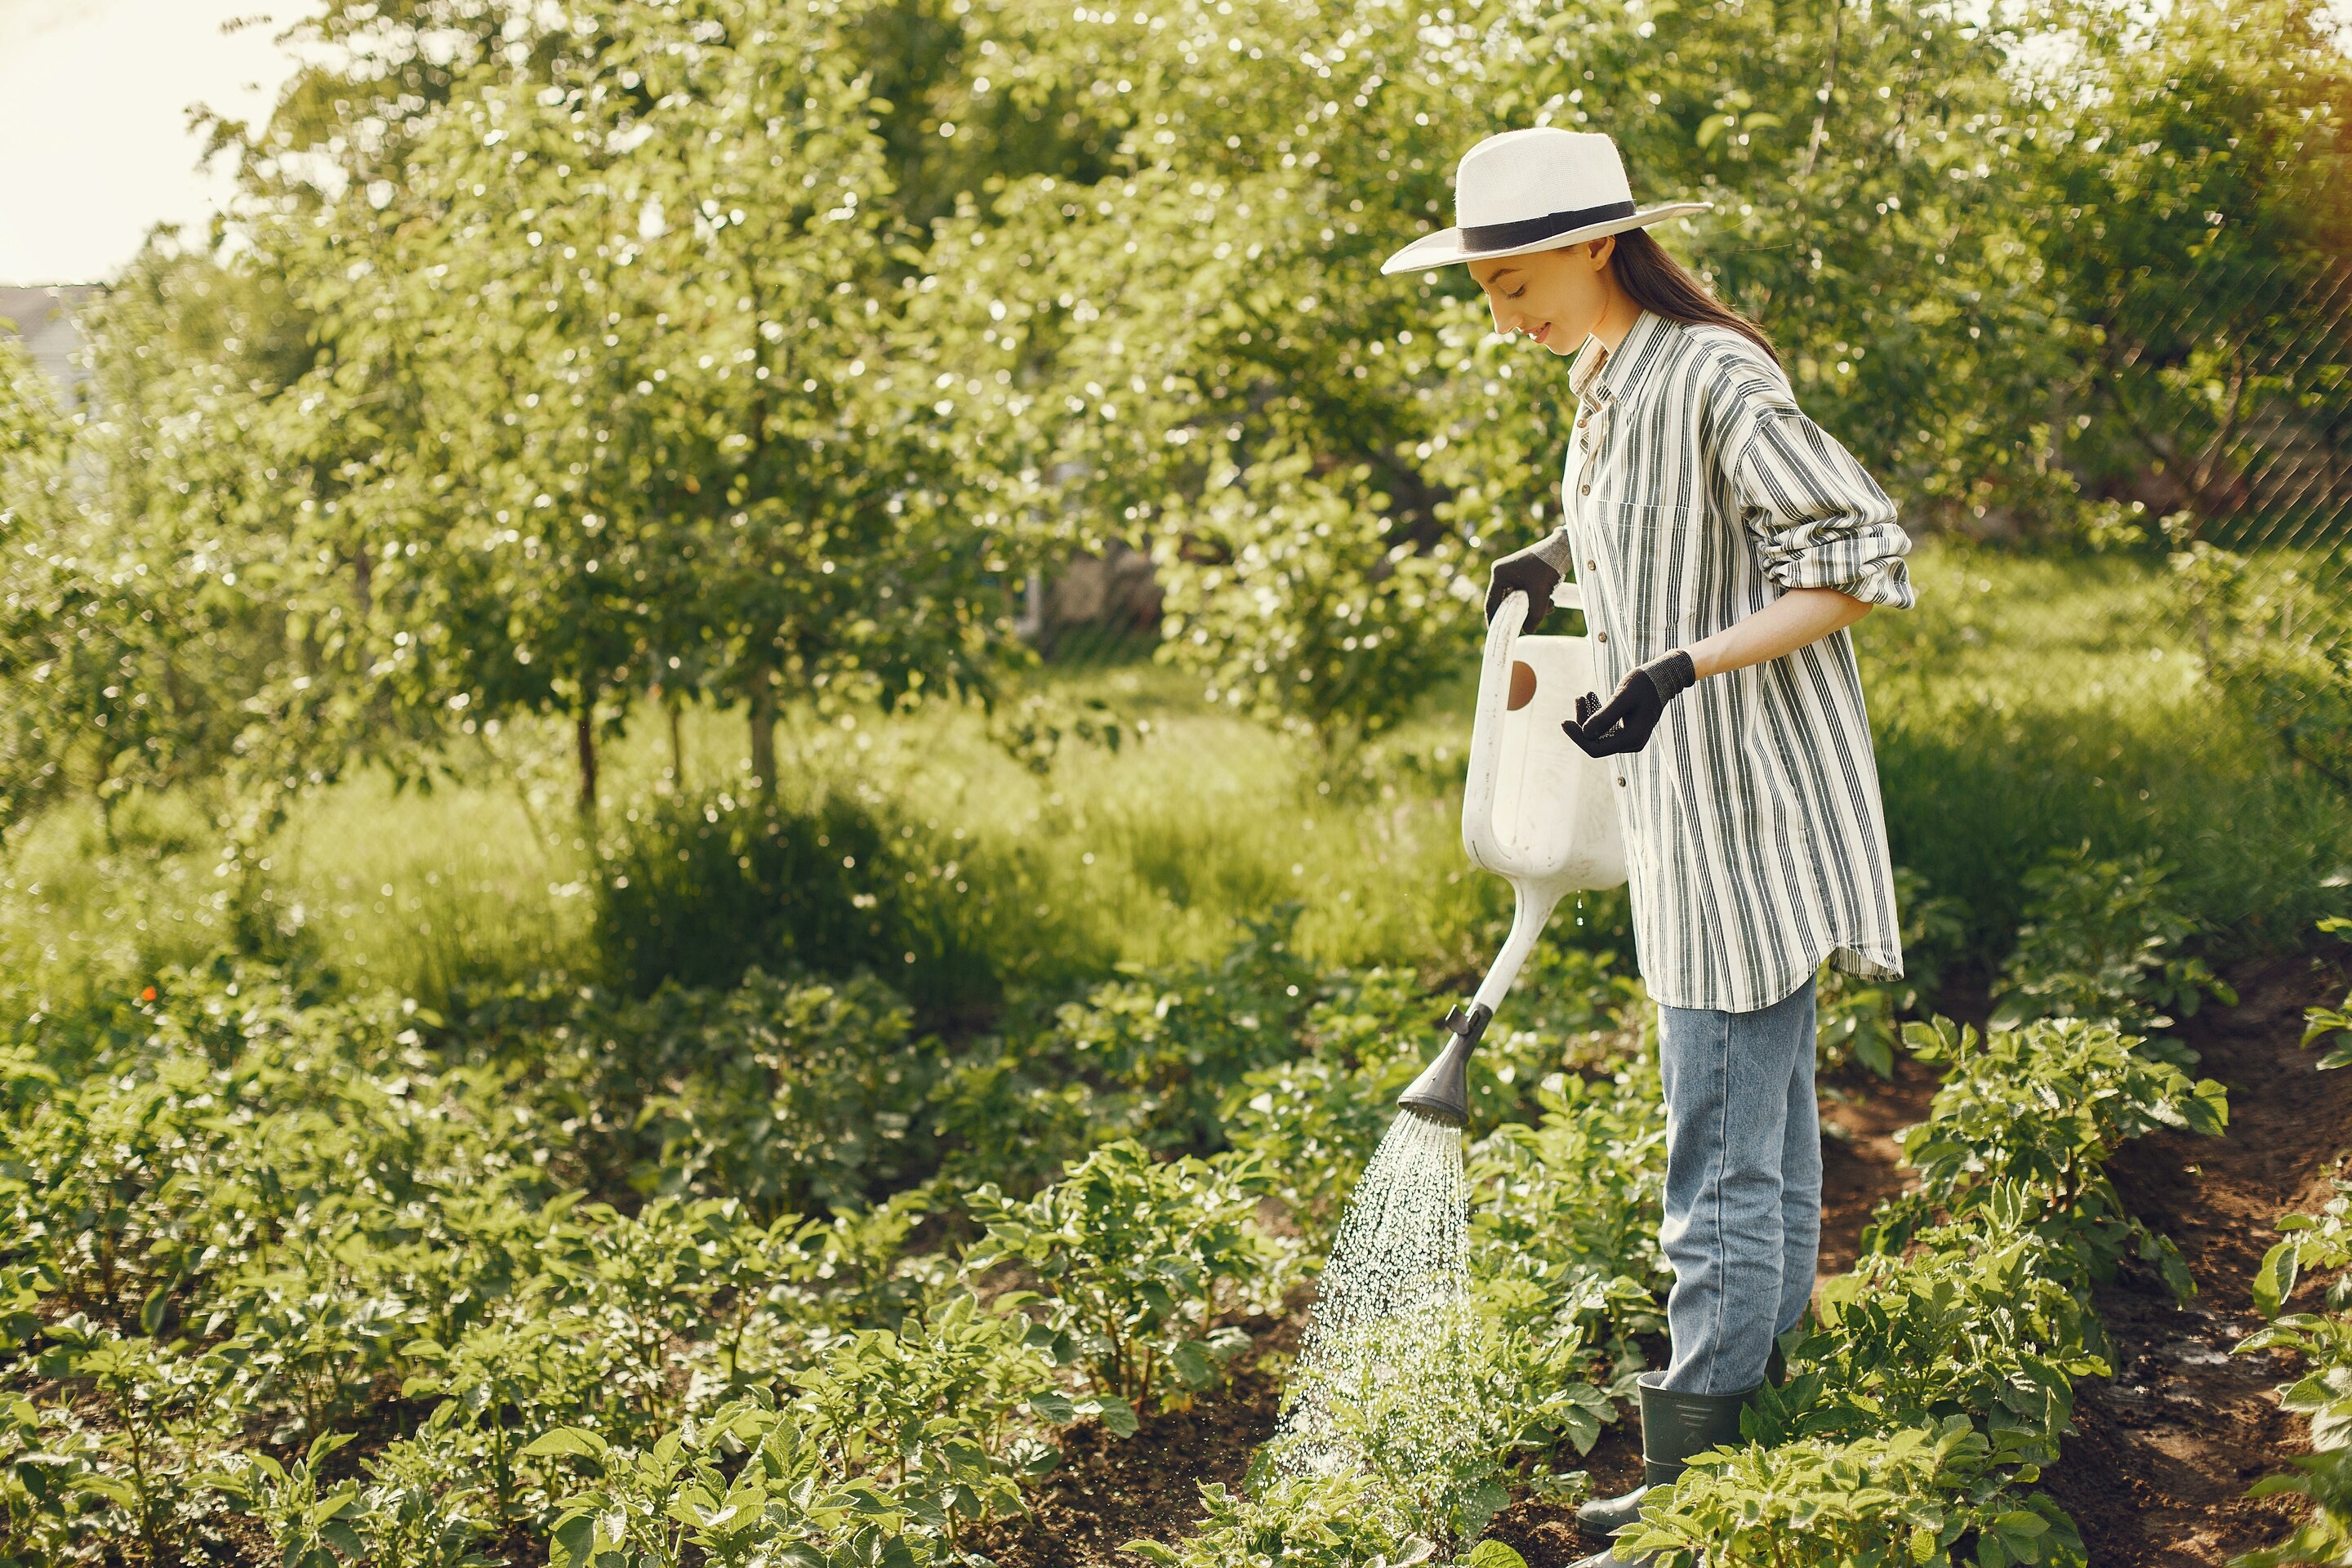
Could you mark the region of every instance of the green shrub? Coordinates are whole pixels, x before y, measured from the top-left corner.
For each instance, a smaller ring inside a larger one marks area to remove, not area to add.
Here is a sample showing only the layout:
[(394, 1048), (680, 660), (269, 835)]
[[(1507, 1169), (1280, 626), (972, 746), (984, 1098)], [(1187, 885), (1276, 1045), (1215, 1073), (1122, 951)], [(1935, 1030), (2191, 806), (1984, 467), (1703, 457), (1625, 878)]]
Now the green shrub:
[(656, 797), (631, 809), (598, 868), (590, 942), (599, 971), (625, 994), (646, 997), (668, 982), (689, 988), (732, 987), (750, 969), (803, 969), (838, 977), (866, 970), (883, 976), (932, 1018), (949, 1018), (997, 1001), (1008, 983), (1053, 984), (1076, 973), (1095, 955), (1070, 951), (1051, 903), (1036, 898), (1015, 864), (874, 805), (832, 794), (807, 806), (740, 800), (723, 793), (700, 798)]
[(2226, 1093), (2214, 1079), (2191, 1080), (2179, 1067), (2139, 1051), (2139, 1039), (2109, 1025), (2059, 1018), (1984, 1036), (1942, 1017), (1906, 1026), (1906, 1038), (1921, 1059), (1947, 1068), (1927, 1118), (1903, 1135), (1904, 1159), (1921, 1173), (1918, 1191), (1884, 1205), (1864, 1236), (1865, 1247), (1895, 1251), (1939, 1215), (1958, 1215), (1982, 1204), (2009, 1184), (2020, 1185), (2048, 1205), (2042, 1226), (2074, 1257), (2079, 1278), (2066, 1281), (2074, 1289), (2108, 1274), (2127, 1252), (2157, 1266), (2183, 1302), (2196, 1289), (2175, 1247), (2129, 1213), (2104, 1169), (2121, 1142), (2164, 1127), (2220, 1136), (2228, 1123)]
[(2042, 1203), (2021, 1186), (2000, 1182), (1963, 1216), (1933, 1231), (1904, 1257), (1864, 1256), (1852, 1272), (1824, 1282), (1812, 1330), (1790, 1352), (1790, 1376), (1785, 1387), (1759, 1397), (1757, 1435), (1769, 1441), (1824, 1434), (1889, 1433), (1906, 1426), (1928, 1427), (1956, 1417), (1976, 1421), (1987, 1439), (1990, 1461), (2005, 1465), (2053, 1463), (2072, 1417), (2072, 1380), (2109, 1373), (2105, 1336), (2084, 1298), (2068, 1287), (2074, 1260), (2036, 1227)]
[[(2307, 1047), (2334, 1037), (2335, 1044), (2322, 1055), (2317, 1066), (2324, 1070), (2352, 1065), (2352, 994), (2347, 994), (2342, 1003), (2333, 1006), (2315, 1006), (2306, 1011), (2306, 1026), (2303, 1042)], [(2352, 942), (2352, 920), (2332, 916), (2319, 922), (2319, 928)]]
[(1962, 1415), (1935, 1423), (1855, 1438), (1810, 1437), (1780, 1447), (1718, 1449), (1695, 1458), (1682, 1479), (1646, 1505), (1641, 1521), (1617, 1542), (1626, 1554), (1651, 1553), (1655, 1568), (1779, 1568), (1799, 1560), (1811, 1568), (1886, 1568), (1888, 1564), (1952, 1564), (1955, 1549), (1973, 1539), (1972, 1561), (1981, 1568), (2027, 1563), (2041, 1568), (2073, 1568), (2087, 1561), (2077, 1531), (2057, 1505), (2040, 1492), (2021, 1498), (2014, 1489), (2036, 1479), (2031, 1466), (2011, 1474), (1997, 1468), (1985, 1436)]
[(2205, 932), (2204, 923), (2182, 907), (2168, 882), (2171, 868), (2146, 853), (2114, 860), (2095, 858), (2086, 844), (2054, 853), (2024, 879), (2030, 897), (2026, 919), (1996, 986), (1992, 1027), (2000, 1030), (2039, 1017), (2103, 1018), (2137, 1033), (2168, 1027), (2180, 1016), (2193, 1015), (2207, 996), (2234, 1006), (2236, 992), (2183, 945)]
[(1253, 1222), (1265, 1183), (1254, 1157), (1234, 1153), (1161, 1162), (1130, 1140), (1099, 1147), (1055, 1185), (1026, 1203), (1009, 1199), (992, 1184), (969, 1194), (970, 1212), (988, 1234), (965, 1255), (965, 1268), (976, 1275), (1005, 1262), (1020, 1266), (1037, 1281), (1040, 1295), (1022, 1299), (1037, 1306), (1039, 1341), (1060, 1363), (1080, 1365), (1094, 1394), (1135, 1407), (1180, 1405), (1219, 1381), (1226, 1365), (1248, 1342), (1245, 1331), (1222, 1321), (1227, 1315), (1275, 1306), (1263, 1297), (1274, 1260), (1272, 1245)]
[(1253, 1488), (1237, 1493), (1214, 1481), (1200, 1488), (1206, 1518), (1198, 1531), (1175, 1546), (1147, 1541), (1129, 1542), (1122, 1552), (1161, 1568), (1407, 1568), (1432, 1559), (1433, 1544), (1410, 1531), (1393, 1501), (1371, 1477), (1360, 1475), (1307, 1478), (1266, 1474)]
[(1291, 903), (1245, 924), (1242, 938), (1216, 961), (1108, 983), (1059, 1010), (1050, 1047), (1098, 1089), (1093, 1113), (1106, 1123), (1159, 1148), (1207, 1152), (1224, 1146), (1221, 1109), (1231, 1086), (1253, 1070), (1288, 1059), (1297, 1053), (1302, 1022), (1314, 1002), (1317, 971), (1296, 952), (1289, 938), (1301, 907)]
[[(2252, 1288), (2253, 1305), (2266, 1317), (2274, 1318), (2293, 1294), (2301, 1276), (2352, 1268), (2352, 1183), (2339, 1177), (2335, 1181), (2336, 1194), (2315, 1216), (2291, 1213), (2282, 1215), (2277, 1226), (2285, 1237), (2267, 1250)], [(2352, 1312), (2352, 1272), (2341, 1273), (2328, 1284), (2324, 1305), (2331, 1312)]]
[(1325, 1354), (1314, 1381), (1295, 1383), (1286, 1394), (1286, 1410), (1294, 1414), (1301, 1399), (1315, 1402), (1314, 1420), (1296, 1424), (1267, 1450), (1276, 1467), (1314, 1474), (1345, 1463), (1370, 1477), (1417, 1534), (1442, 1542), (1468, 1542), (1507, 1501), (1506, 1479), (1515, 1461), (1565, 1443), (1588, 1453), (1612, 1412), (1606, 1396), (1581, 1375), (1590, 1356), (1573, 1327), (1564, 1332), (1528, 1310), (1533, 1291), (1516, 1282), (1475, 1288), (1468, 1300), (1416, 1311), (1408, 1320), (1378, 1324), (1361, 1353)]
[(587, 1120), (602, 1135), (578, 1152), (584, 1181), (601, 1191), (733, 1198), (763, 1217), (871, 1201), (928, 1175), (937, 1158), (926, 1106), (947, 1065), (939, 1041), (918, 1032), (902, 994), (870, 975), (828, 980), (754, 970), (728, 990), (664, 989), (636, 1001), (592, 992), (540, 1011), (499, 1051), (502, 1058), (527, 1065), (549, 1115)]
[(1656, 1243), (1656, 1215), (1665, 1180), (1665, 1126), (1655, 1058), (1645, 1052), (1632, 1058), (1610, 1079), (1554, 1075), (1538, 1092), (1544, 1111), (1539, 1125), (1507, 1124), (1474, 1146), (1470, 1168), (1475, 1195), (1471, 1220), (1474, 1271), (1484, 1280), (1517, 1282), (1535, 1289), (1543, 1319), (1606, 1350), (1622, 1372), (1641, 1370), (1634, 1337), (1664, 1331), (1663, 1294), (1672, 1277)]

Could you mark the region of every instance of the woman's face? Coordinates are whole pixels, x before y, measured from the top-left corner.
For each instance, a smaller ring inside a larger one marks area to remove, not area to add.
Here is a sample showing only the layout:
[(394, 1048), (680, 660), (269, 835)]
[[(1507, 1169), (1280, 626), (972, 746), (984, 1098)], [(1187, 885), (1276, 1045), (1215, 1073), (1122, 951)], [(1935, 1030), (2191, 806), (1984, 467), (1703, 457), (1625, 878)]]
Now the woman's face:
[(1557, 355), (1573, 353), (1591, 332), (1609, 302), (1607, 264), (1614, 247), (1614, 235), (1566, 247), (1470, 263), (1471, 274), (1486, 293), (1498, 333), (1525, 333)]

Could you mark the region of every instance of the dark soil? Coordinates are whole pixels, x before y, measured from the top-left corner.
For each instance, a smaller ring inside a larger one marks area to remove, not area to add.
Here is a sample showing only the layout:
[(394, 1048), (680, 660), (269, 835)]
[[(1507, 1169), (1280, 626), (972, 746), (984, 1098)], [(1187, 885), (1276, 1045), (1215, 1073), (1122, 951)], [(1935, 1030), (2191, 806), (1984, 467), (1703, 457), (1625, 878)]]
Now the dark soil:
[[(2251, 966), (2233, 974), (2242, 1005), (2203, 1011), (2175, 1031), (2201, 1055), (2197, 1070), (2229, 1089), (2231, 1122), (2226, 1140), (2163, 1133), (2130, 1144), (2110, 1167), (2127, 1205), (2179, 1246), (2200, 1289), (2196, 1300), (2181, 1310), (2152, 1270), (2134, 1268), (2099, 1289), (2095, 1304), (2116, 1350), (2116, 1377), (2078, 1384), (2075, 1434), (2043, 1484), (2076, 1520), (2095, 1568), (2221, 1568), (2231, 1555), (2284, 1536), (2302, 1512), (2299, 1499), (2245, 1500), (2247, 1487), (2309, 1448), (2304, 1423), (2277, 1410), (2275, 1388), (2294, 1375), (2286, 1361), (2227, 1353), (2262, 1321), (2250, 1309), (2251, 1282), (2282, 1212), (2316, 1207), (2352, 1142), (2352, 1070), (2321, 1075), (2300, 1041), (2305, 1007), (2343, 994), (2347, 978), (2337, 967), (2305, 957)], [(1227, 1395), (1188, 1413), (1155, 1418), (1138, 1439), (1116, 1443), (1091, 1430), (1075, 1436), (1064, 1472), (1041, 1498), (1034, 1519), (1006, 1526), (983, 1550), (1006, 1568), (1108, 1568), (1126, 1540), (1181, 1538), (1199, 1520), (1198, 1482), (1238, 1483), (1255, 1447), (1274, 1431), (1278, 1381), (1254, 1370)], [(1937, 1075), (1906, 1058), (1890, 1084), (1852, 1066), (1825, 1082), (1822, 1279), (1852, 1268), (1870, 1211), (1903, 1185), (1898, 1132), (1926, 1116)], [(1532, 1568), (1564, 1568), (1601, 1547), (1577, 1532), (1571, 1508), (1521, 1499), (1495, 1518), (1487, 1533), (1518, 1550)], [(1633, 1421), (1618, 1421), (1582, 1460), (1596, 1495), (1613, 1495), (1639, 1483), (1639, 1437)], [(1979, 1025), (1986, 1010), (1983, 985), (1963, 981), (1940, 999), (1944, 1012)]]
[[(1192, 1532), (1202, 1517), (1199, 1486), (1213, 1480), (1236, 1489), (1256, 1448), (1275, 1434), (1282, 1381), (1272, 1367), (1255, 1363), (1238, 1374), (1226, 1391), (1187, 1410), (1146, 1417), (1136, 1436), (1120, 1440), (1092, 1423), (1074, 1430), (1064, 1443), (1062, 1467), (1034, 1496), (1029, 1516), (1001, 1522), (973, 1546), (1001, 1568), (1130, 1568), (1138, 1560), (1119, 1555), (1121, 1545), (1142, 1538), (1171, 1543)], [(1262, 1350), (1294, 1351), (1299, 1319), (1295, 1317), (1261, 1342)]]
[(2179, 1308), (2153, 1270), (2135, 1268), (2096, 1291), (2095, 1306), (2116, 1350), (2116, 1377), (2077, 1386), (2076, 1435), (2046, 1485), (2081, 1526), (2092, 1563), (2105, 1568), (2223, 1564), (2231, 1555), (2282, 1537), (2304, 1510), (2300, 1499), (2246, 1500), (2246, 1488), (2309, 1448), (2305, 1423), (2278, 1410), (2274, 1389), (2294, 1376), (2289, 1358), (2230, 1355), (2231, 1347), (2263, 1323), (2250, 1307), (2251, 1283), (2283, 1211), (2314, 1208), (2330, 1194), (2329, 1178), (2352, 1141), (2352, 1072), (2317, 1073), (2315, 1051), (2299, 1047), (2304, 1008), (2344, 993), (2345, 977), (2332, 966), (2296, 958), (2236, 973), (2241, 1006), (2204, 1010), (2177, 1032), (2201, 1054), (2197, 1071), (2228, 1088), (2231, 1123), (2225, 1140), (2169, 1133), (2137, 1141), (2110, 1168), (2126, 1205), (2179, 1246), (2200, 1289), (2189, 1308)]

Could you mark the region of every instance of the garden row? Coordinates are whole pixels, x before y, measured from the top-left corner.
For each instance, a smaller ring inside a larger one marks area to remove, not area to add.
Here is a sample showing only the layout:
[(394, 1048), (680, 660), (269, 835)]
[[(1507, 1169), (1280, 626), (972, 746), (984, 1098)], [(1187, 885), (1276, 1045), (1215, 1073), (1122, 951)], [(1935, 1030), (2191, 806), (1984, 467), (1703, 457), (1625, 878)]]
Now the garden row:
[[(0, 1194), (10, 1220), (0, 1332), (0, 1559), (20, 1563), (254, 1559), (426, 1567), (504, 1559), (889, 1563), (952, 1560), (1055, 1462), (1057, 1428), (1090, 1417), (1116, 1433), (1219, 1384), (1252, 1340), (1296, 1303), (1427, 1033), (1428, 987), (1404, 971), (1315, 971), (1267, 924), (1214, 963), (1116, 980), (1037, 1022), (945, 1047), (876, 981), (751, 976), (730, 991), (508, 993), (450, 1022), (396, 999), (321, 1000), (284, 972), (229, 963), (169, 974), (121, 1004), (24, 1020), (6, 1047)], [(1194, 1562), (1272, 1528), (1292, 1545), (1334, 1533), (1335, 1562), (1471, 1539), (1516, 1482), (1570, 1496), (1580, 1482), (1543, 1467), (1563, 1444), (1587, 1449), (1658, 1329), (1664, 1273), (1651, 1230), (1664, 1145), (1639, 992), (1605, 953), (1550, 951), (1477, 1068), (1476, 1299), (1454, 1448), (1372, 1447), (1366, 1479), (1218, 1496)], [(2115, 1030), (2062, 1023), (1939, 1048), (1984, 1066), (1932, 1128), (1988, 1097), (1954, 1142), (1915, 1150), (1950, 1221), (1830, 1313), (1772, 1418), (1801, 1443), (1758, 1452), (1758, 1465), (1861, 1463), (1904, 1413), (1974, 1414), (1984, 1441), (1886, 1458), (1921, 1497), (1982, 1493), (1952, 1520), (2005, 1519), (2010, 1491), (2063, 1422), (2063, 1377), (2032, 1419), (1969, 1403), (2026, 1385), (1878, 1388), (1926, 1334), (1989, 1335), (2012, 1349), (1916, 1363), (2074, 1370), (2096, 1353), (2079, 1289), (2122, 1247), (2166, 1252), (2116, 1208), (2095, 1167), (2116, 1138), (2205, 1104), (2172, 1065), (2136, 1054)], [(2010, 980), (2018, 1008), (2067, 1012), (2079, 993), (2193, 999), (2210, 982), (2176, 952), (2182, 929), (2147, 868), (2053, 862)], [(2025, 1037), (2040, 1084), (2111, 1109), (2096, 1124), (2016, 1122), (2003, 1075)], [(1875, 1053), (1903, 997), (1836, 987), (1824, 1010), (1824, 1049)], [(1930, 1323), (1862, 1324), (1873, 1313), (1915, 1284)], [(2037, 1279), (2030, 1321), (1976, 1324), (1971, 1302), (2016, 1313), (2015, 1281)], [(1929, 949), (1934, 902), (1913, 897), (1914, 935)], [(1881, 1226), (1891, 1249), (1916, 1225), (1916, 1207)]]
[[(2121, 1142), (2164, 1126), (2219, 1134), (2227, 1121), (2221, 1087), (2189, 1077), (2184, 1049), (2117, 1026), (2159, 1026), (2227, 988), (2173, 948), (2187, 928), (2148, 868), (2092, 863), (2063, 858), (2037, 878), (2038, 902), (2007, 973), (2001, 1022), (2025, 1021), (1985, 1037), (1941, 1019), (1904, 1030), (1913, 1052), (1946, 1070), (1928, 1118), (1904, 1138), (1916, 1188), (1879, 1208), (1854, 1272), (1827, 1283), (1815, 1319), (1789, 1336), (1790, 1381), (1760, 1397), (1741, 1448), (1713, 1453), (1651, 1506), (1628, 1544), (1670, 1568), (1733, 1563), (2063, 1563), (2084, 1560), (2073, 1522), (2033, 1482), (2059, 1455), (2075, 1378), (2107, 1372), (2106, 1346), (2088, 1298), (2127, 1256), (2158, 1267), (2181, 1298), (2193, 1288), (2174, 1247), (2128, 1214), (2103, 1168)], [(1475, 1148), (1479, 1210), (1473, 1291), (1502, 1347), (1531, 1300), (1551, 1312), (1553, 1342), (1574, 1345), (1594, 1321), (1618, 1333), (1657, 1330), (1657, 1258), (1649, 1239), (1664, 1131), (1656, 1080), (1630, 1066), (1609, 1086), (1549, 1093), (1540, 1129), (1505, 1126)], [(1538, 1392), (1512, 1385), (1513, 1357), (1478, 1345), (1421, 1380), (1457, 1386), (1486, 1416), (1436, 1423), (1439, 1430), (1486, 1439), (1483, 1453), (1391, 1451), (1395, 1434), (1427, 1432), (1380, 1407), (1346, 1414), (1364, 1468), (1330, 1481), (1283, 1478), (1261, 1467), (1245, 1496), (1209, 1487), (1206, 1527), (1181, 1550), (1138, 1542), (1139, 1554), (1182, 1568), (1244, 1563), (1322, 1567), (1416, 1561), (1429, 1544), (1471, 1541), (1502, 1494), (1505, 1468), (1564, 1434), (1508, 1417), (1550, 1409)], [(1583, 1478), (1535, 1472), (1538, 1495), (1577, 1496)], [(1617, 1360), (1606, 1393), (1625, 1395), (1639, 1357)], [(1570, 1260), (1553, 1252), (1563, 1235), (1593, 1244)], [(1558, 1262), (1569, 1289), (1542, 1289)], [(2107, 1018), (2036, 1016), (2083, 1009)], [(1591, 1426), (1564, 1433), (1589, 1448)], [(1833, 1023), (1824, 1043), (1854, 1031)]]
[[(2352, 1183), (2338, 1177), (2335, 1194), (2315, 1216), (2291, 1213), (2279, 1222), (2285, 1237), (2268, 1251), (2253, 1284), (2254, 1305), (2272, 1323), (2238, 1344), (2236, 1352), (2286, 1352), (2303, 1358), (2306, 1373), (2282, 1393), (2282, 1407), (2309, 1417), (2313, 1456), (2297, 1461), (2297, 1471), (2257, 1482), (2255, 1495), (2284, 1491), (2302, 1494), (2314, 1504), (2311, 1518), (2286, 1540), (2238, 1560), (2241, 1568), (2273, 1568), (2290, 1563), (2341, 1564), (2352, 1562)], [(2323, 1070), (2352, 1065), (2352, 994), (2337, 1006), (2311, 1009), (2305, 1044), (2332, 1042), (2317, 1064)], [(2334, 1271), (2315, 1311), (2285, 1312), (2299, 1282)], [(2322, 927), (2352, 939), (2352, 921), (2330, 919)]]

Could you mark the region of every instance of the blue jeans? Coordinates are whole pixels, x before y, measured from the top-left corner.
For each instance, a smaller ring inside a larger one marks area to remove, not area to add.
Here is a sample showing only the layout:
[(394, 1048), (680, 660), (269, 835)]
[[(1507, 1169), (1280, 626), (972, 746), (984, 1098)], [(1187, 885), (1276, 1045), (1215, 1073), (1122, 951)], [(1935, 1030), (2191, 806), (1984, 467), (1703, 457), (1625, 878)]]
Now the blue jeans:
[(1661, 1006), (1661, 1057), (1668, 1132), (1668, 1167), (1660, 1240), (1675, 1279), (1666, 1304), (1673, 1354), (1664, 1374), (1644, 1373), (1643, 1381), (1670, 1391), (1711, 1394), (1742, 1394), (1762, 1382), (1773, 1339), (1799, 1321), (1811, 1299), (1818, 1259), (1822, 1164), (1815, 1094), (1815, 987), (1810, 978), (1794, 994), (1765, 1008), (1745, 1013)]

